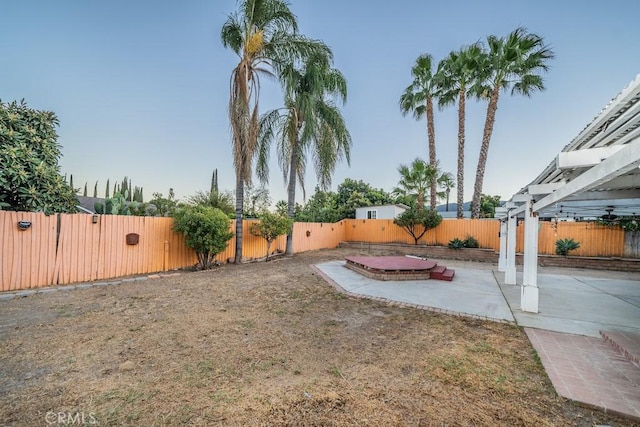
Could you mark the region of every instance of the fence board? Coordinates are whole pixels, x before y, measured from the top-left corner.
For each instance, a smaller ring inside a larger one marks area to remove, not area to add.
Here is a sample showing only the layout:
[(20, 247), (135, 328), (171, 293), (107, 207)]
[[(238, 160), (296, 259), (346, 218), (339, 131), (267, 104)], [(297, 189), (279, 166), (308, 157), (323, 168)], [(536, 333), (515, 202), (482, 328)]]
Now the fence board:
[[(56, 216), (49, 216), (39, 213), (0, 211), (0, 291), (34, 288), (49, 285), (55, 268)], [(31, 225), (29, 229), (22, 231), (17, 228), (20, 220), (30, 221)]]
[(293, 252), (297, 253), (326, 248), (336, 248), (340, 242), (344, 240), (344, 220), (333, 224), (327, 223), (295, 223), (293, 227)]

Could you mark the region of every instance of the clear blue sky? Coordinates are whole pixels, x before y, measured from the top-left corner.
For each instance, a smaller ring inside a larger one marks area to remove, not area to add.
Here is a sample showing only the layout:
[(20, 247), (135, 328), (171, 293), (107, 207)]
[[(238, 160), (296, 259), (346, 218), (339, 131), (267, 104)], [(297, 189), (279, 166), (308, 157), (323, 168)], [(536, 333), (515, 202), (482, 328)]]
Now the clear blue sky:
[[(220, 26), (236, 8), (236, 0), (108, 0), (3, 1), (0, 30), (0, 98), (3, 102), (25, 99), (30, 107), (54, 111), (60, 120), (59, 141), (63, 146), (62, 173), (73, 174), (76, 188), (88, 181), (90, 196), (97, 180), (101, 196), (108, 177), (112, 183), (127, 174), (135, 185), (144, 187), (145, 198), (173, 187), (179, 199), (209, 187), (212, 170), (218, 168), (221, 189), (235, 189), (227, 111), (230, 73), (238, 58), (220, 45)], [(397, 167), (418, 156), (427, 158), (426, 123), (400, 115), (397, 99), (411, 81), (410, 68), (421, 53), (431, 53), (437, 61), (452, 51), (492, 34), (504, 36), (520, 25), (543, 36), (557, 54), (545, 78), (547, 90), (528, 98), (503, 96), (499, 105), (483, 192), (507, 198), (531, 181), (574, 136), (621, 90), (640, 72), (640, 25), (640, 2), (633, 0), (589, 1), (524, 0), (396, 1), (292, 0), (291, 8), (298, 17), (302, 34), (325, 41), (333, 49), (336, 65), (348, 79), (348, 101), (343, 111), (353, 139), (351, 168), (341, 163), (334, 174), (332, 190), (348, 176), (389, 191), (398, 181)], [(443, 169), (456, 174), (457, 112), (452, 108), (436, 113), (437, 152)], [(471, 102), (468, 107), (465, 201), (471, 197), (486, 105)], [(261, 112), (281, 105), (281, 94), (277, 83), (263, 79)], [(281, 173), (273, 161), (269, 188), (274, 202), (286, 196)], [(316, 180), (311, 166), (306, 179), (308, 195), (313, 193)]]

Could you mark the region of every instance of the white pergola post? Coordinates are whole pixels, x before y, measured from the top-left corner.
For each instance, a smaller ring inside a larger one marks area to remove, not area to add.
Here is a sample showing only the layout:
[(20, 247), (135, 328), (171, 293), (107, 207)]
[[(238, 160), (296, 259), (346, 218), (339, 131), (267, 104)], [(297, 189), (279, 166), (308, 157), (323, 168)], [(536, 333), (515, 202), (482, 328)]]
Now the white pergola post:
[(538, 241), (538, 225), (539, 223), (537, 214), (533, 212), (531, 201), (527, 201), (525, 207), (525, 230), (524, 251), (523, 282), (521, 290), (521, 310), (527, 312), (538, 313), (539, 290), (537, 284)]
[(506, 250), (505, 282), (505, 284), (516, 285), (516, 236), (517, 216), (510, 216), (511, 212), (508, 217), (507, 225)]
[(498, 271), (502, 272), (506, 272), (507, 242), (507, 227), (506, 220), (500, 220), (500, 230), (499, 234), (500, 242), (499, 254), (498, 265)]

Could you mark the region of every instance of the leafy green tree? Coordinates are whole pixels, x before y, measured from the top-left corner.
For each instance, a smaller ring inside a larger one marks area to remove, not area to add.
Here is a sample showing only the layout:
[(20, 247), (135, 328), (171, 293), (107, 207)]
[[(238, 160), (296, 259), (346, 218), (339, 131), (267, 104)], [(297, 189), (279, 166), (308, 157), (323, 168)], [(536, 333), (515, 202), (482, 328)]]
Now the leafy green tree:
[[(438, 102), (441, 108), (458, 103), (458, 142), (457, 165), (457, 218), (463, 218), (464, 195), (464, 162), (465, 140), (466, 98), (471, 95), (477, 99), (481, 96), (479, 81), (481, 70), (480, 64), (484, 54), (481, 43), (476, 43), (457, 51), (453, 51), (442, 62), (439, 84)], [(448, 192), (452, 187), (447, 187), (447, 212), (448, 210)]]
[(93, 197), (96, 198), (98, 197), (98, 181), (96, 181), (96, 183), (94, 187)]
[(493, 196), (482, 194), (481, 199), (481, 218), (494, 218), (495, 214), (495, 208), (500, 206), (501, 202), (499, 195)]
[[(269, 147), (275, 139), (281, 168), (286, 182), (288, 174), (288, 214), (291, 219), (294, 215), (296, 186), (299, 182), (304, 194), (304, 177), (306, 170), (307, 159), (310, 153), (313, 160), (319, 184), (322, 189), (327, 190), (331, 183), (331, 177), (338, 161), (345, 158), (349, 164), (352, 141), (341, 113), (334, 102), (345, 103), (347, 94), (346, 80), (339, 71), (331, 67), (332, 63), (331, 55), (317, 54), (311, 57), (300, 66), (296, 64), (287, 64), (280, 73), (285, 93), (285, 107), (268, 112), (261, 118), (260, 129), (257, 172), (262, 182), (268, 182), (268, 159)], [(286, 254), (291, 255), (293, 251), (293, 236), (291, 231), (287, 237)]]
[(110, 196), (109, 187), (110, 189), (110, 183), (109, 179), (107, 179), (105, 191), (105, 198), (109, 198)]
[(164, 197), (162, 193), (153, 193), (153, 199), (148, 202), (148, 204), (153, 206), (156, 209), (149, 209), (153, 216), (167, 217), (172, 216), (178, 206), (178, 202), (175, 198), (173, 188), (169, 188), (169, 193), (167, 198)]
[(83, 196), (86, 197), (87, 197), (88, 193), (88, 185), (85, 181), (85, 184), (83, 192)]
[(244, 198), (247, 202), (245, 209), (243, 213), (244, 218), (257, 218), (260, 212), (268, 209), (271, 203), (271, 199), (269, 191), (266, 187), (262, 186), (256, 188), (251, 185), (246, 185)]
[(318, 187), (316, 187), (315, 193), (311, 196), (302, 208), (295, 214), (295, 220), (299, 222), (308, 222), (333, 223), (338, 221), (343, 218), (339, 211), (336, 203), (337, 197), (336, 193), (323, 191)]
[(291, 11), (287, 2), (282, 0), (239, 0), (237, 11), (228, 17), (221, 30), (221, 40), (224, 47), (229, 48), (238, 55), (239, 61), (231, 75), (229, 110), (233, 149), (233, 156), (236, 175), (236, 204), (235, 208), (236, 234), (235, 263), (242, 263), (242, 222), (244, 203), (244, 187), (252, 181), (252, 165), (256, 152), (259, 124), (259, 114), (260, 76), (278, 76), (284, 65), (306, 59), (312, 54), (326, 49), (325, 45), (308, 39), (298, 34), (297, 19)]
[(61, 147), (57, 142), (57, 133), (55, 128), (59, 125), (58, 120), (53, 112), (35, 110), (28, 107), (24, 101), (7, 103), (0, 102), (0, 209), (35, 212), (39, 211), (49, 214), (60, 212), (76, 212), (78, 203), (75, 190), (68, 184), (60, 173), (59, 162), (61, 155)]
[(352, 191), (345, 203), (338, 207), (341, 219), (346, 218), (355, 218), (355, 213), (357, 208), (362, 207), (373, 206), (375, 205), (363, 194), (358, 191)]
[(478, 218), (480, 214), (480, 206), (484, 176), (490, 142), (494, 126), (500, 93), (510, 89), (511, 95), (520, 94), (529, 97), (536, 91), (545, 89), (543, 79), (539, 72), (548, 70), (548, 61), (554, 57), (553, 51), (544, 43), (544, 39), (537, 34), (529, 33), (523, 28), (517, 28), (506, 37), (500, 38), (492, 35), (487, 38), (488, 51), (479, 68), (485, 72), (481, 77), (484, 83), (484, 92), (490, 94), (476, 174), (472, 204), (472, 218)]
[(198, 205), (193, 206), (187, 204), (174, 212), (174, 224), (173, 229), (184, 234), (187, 246), (195, 250), (198, 260), (197, 269), (211, 269), (216, 265), (215, 260), (215, 256), (225, 250), (233, 234), (230, 230), (230, 220), (226, 214), (218, 209), (206, 206)]
[(410, 165), (401, 165), (398, 169), (400, 176), (398, 186), (393, 189), (393, 194), (415, 197), (416, 202), (415, 206), (418, 211), (424, 209), (425, 201), (425, 197), (433, 188), (435, 183), (437, 189), (437, 184), (439, 172), (436, 161), (436, 169), (420, 158), (416, 158)]
[(262, 210), (259, 215), (260, 222), (251, 225), (250, 231), (253, 235), (261, 237), (266, 240), (267, 244), (266, 255), (265, 261), (269, 260), (270, 249), (272, 242), (282, 235), (288, 234), (293, 226), (293, 220), (286, 213), (285, 215), (272, 213), (267, 210)]
[(414, 239), (414, 244), (417, 245), (420, 238), (430, 229), (437, 227), (441, 223), (442, 218), (435, 210), (425, 209), (420, 210), (412, 208), (405, 211), (394, 220), (394, 224), (395, 224), (405, 229)]
[(355, 218), (355, 209), (358, 207), (386, 205), (395, 202), (391, 195), (382, 189), (378, 189), (374, 188), (369, 184), (361, 180), (357, 181), (347, 177), (337, 188), (336, 199), (336, 206), (341, 216), (339, 219), (348, 218)]
[[(439, 88), (439, 70), (433, 72), (433, 59), (431, 55), (427, 54), (423, 54), (418, 57), (415, 64), (412, 68), (411, 73), (413, 77), (413, 81), (405, 90), (400, 99), (400, 108), (403, 115), (412, 114), (416, 120), (426, 117), (427, 124), (429, 164), (433, 169), (437, 168), (436, 145), (433, 109), (433, 100), (437, 97)], [(430, 205), (431, 209), (435, 209), (437, 204), (437, 196), (436, 181), (431, 183), (430, 200)]]
[(186, 202), (192, 205), (197, 205), (208, 206), (219, 209), (232, 218), (234, 213), (233, 198), (232, 193), (227, 191), (219, 192), (206, 192), (198, 191), (195, 195), (187, 197)]

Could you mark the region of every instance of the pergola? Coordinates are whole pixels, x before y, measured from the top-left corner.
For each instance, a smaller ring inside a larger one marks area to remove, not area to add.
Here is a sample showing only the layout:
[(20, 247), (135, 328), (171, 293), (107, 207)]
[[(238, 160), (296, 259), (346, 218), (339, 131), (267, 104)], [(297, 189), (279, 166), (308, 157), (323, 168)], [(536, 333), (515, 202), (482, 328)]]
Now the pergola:
[(539, 176), (513, 196), (505, 207), (498, 208), (496, 215), (501, 219), (499, 271), (505, 272), (505, 283), (516, 285), (516, 234), (517, 218), (524, 218), (525, 231), (523, 277), (521, 289), (521, 310), (529, 312), (538, 313), (537, 259), (538, 247), (538, 218), (569, 218), (577, 220), (602, 218), (611, 219), (617, 216), (640, 216), (640, 74), (611, 101), (556, 157)]

